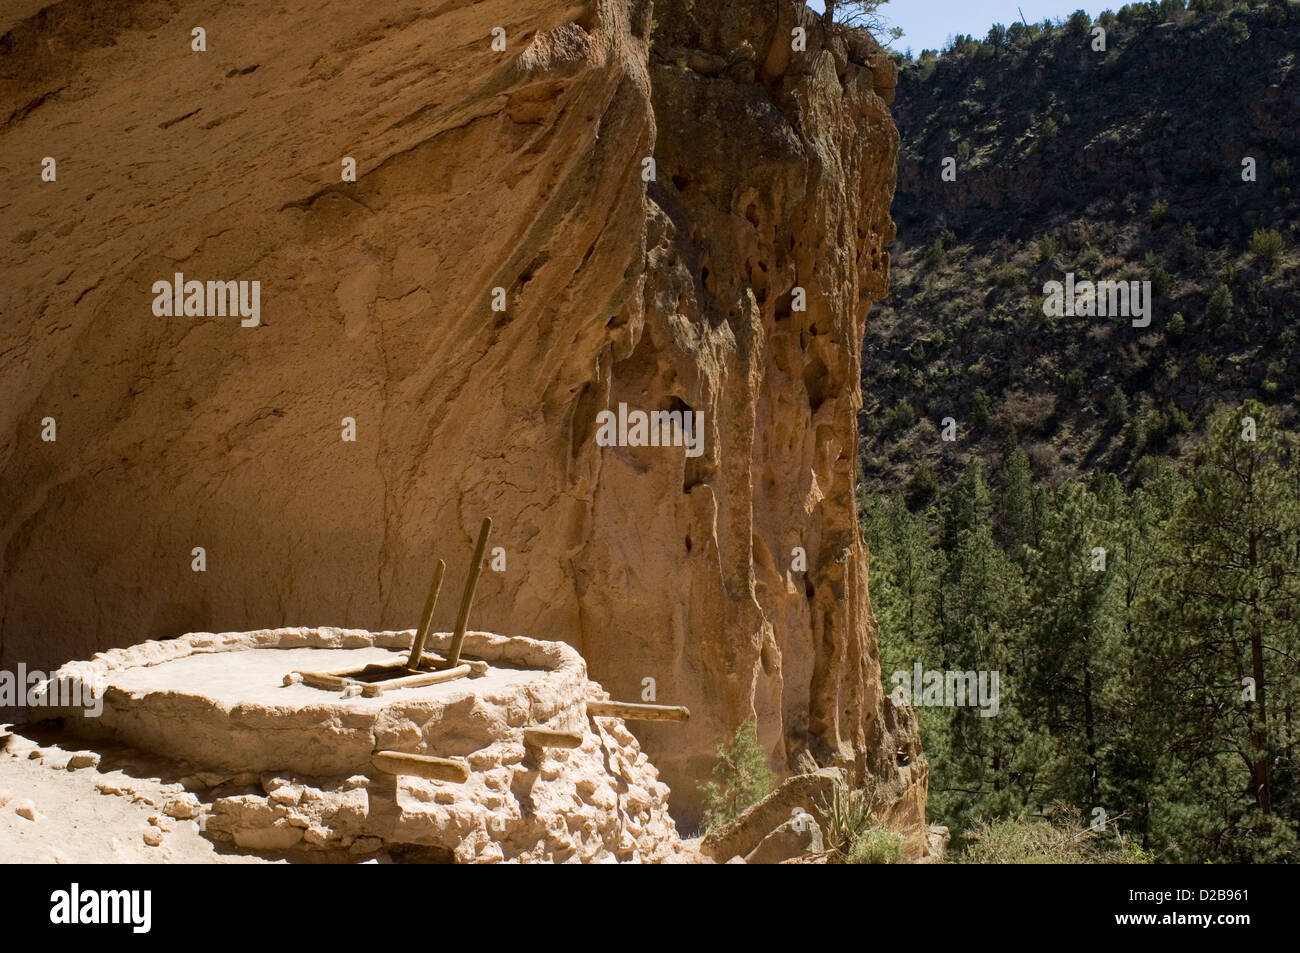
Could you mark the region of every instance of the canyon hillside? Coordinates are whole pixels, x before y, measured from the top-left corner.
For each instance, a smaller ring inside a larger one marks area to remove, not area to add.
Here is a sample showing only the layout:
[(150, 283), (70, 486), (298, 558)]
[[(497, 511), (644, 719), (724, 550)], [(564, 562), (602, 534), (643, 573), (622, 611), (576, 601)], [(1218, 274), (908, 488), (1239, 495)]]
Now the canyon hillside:
[[(1217, 406), (1261, 399), (1293, 427), (1300, 365), (1296, 325), (1300, 196), (1294, 184), (1300, 141), (1300, 75), (1295, 68), (1300, 5), (1269, 2), (1185, 5), (1171, 0), (1163, 4), (1131, 4), (1091, 22), (1082, 12), (1052, 27), (995, 27), (984, 40), (959, 37), (945, 54), (903, 63), (894, 113), (903, 134), (895, 212), (904, 240), (894, 246), (893, 289), (874, 313), (864, 352), (863, 466), (867, 485), (886, 495), (915, 477), (909, 496), (917, 506), (929, 500), (933, 473), (952, 481), (962, 467), (961, 455), (937, 438), (941, 420), (951, 414), (988, 465), (998, 466), (1007, 437), (1014, 432), (1031, 459), (1035, 474), (1054, 483), (1101, 469), (1131, 479), (1145, 456), (1188, 458)], [(1043, 286), (1071, 274), (1082, 280), (1149, 280), (1154, 298), (1149, 326), (1043, 315)], [(944, 157), (956, 162), (955, 181), (942, 178)], [(1105, 30), (1105, 49), (1096, 49), (1095, 29)]]

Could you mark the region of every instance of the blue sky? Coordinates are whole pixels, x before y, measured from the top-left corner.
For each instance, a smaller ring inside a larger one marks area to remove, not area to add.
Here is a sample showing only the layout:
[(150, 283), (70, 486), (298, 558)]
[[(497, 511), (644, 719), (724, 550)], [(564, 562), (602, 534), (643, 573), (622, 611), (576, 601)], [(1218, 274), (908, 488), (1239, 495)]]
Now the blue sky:
[[(879, 11), (889, 25), (900, 26), (906, 35), (892, 46), (900, 50), (911, 48), (917, 55), (924, 48), (940, 49), (951, 35), (965, 33), (983, 39), (991, 25), (998, 22), (1008, 25), (1019, 18), (1018, 7), (1023, 11), (1025, 19), (1031, 23), (1048, 18), (1063, 18), (1078, 9), (1084, 9), (1095, 17), (1104, 9), (1117, 9), (1129, 0), (1118, 0), (1112, 3), (1097, 3), (1090, 0), (970, 0), (890, 0)], [(818, 0), (809, 0), (809, 6), (819, 10), (823, 7)]]

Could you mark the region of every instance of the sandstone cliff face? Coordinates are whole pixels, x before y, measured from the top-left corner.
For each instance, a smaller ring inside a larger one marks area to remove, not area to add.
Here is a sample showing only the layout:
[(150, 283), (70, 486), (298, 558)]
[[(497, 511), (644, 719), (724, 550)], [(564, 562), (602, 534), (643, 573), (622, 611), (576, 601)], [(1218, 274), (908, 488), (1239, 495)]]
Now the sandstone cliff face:
[[(493, 515), (506, 570), (483, 573), (473, 620), (475, 628), (574, 644), (613, 697), (636, 699), (654, 678), (658, 701), (691, 706), (689, 726), (637, 729), (689, 825), (717, 744), (751, 713), (780, 771), (803, 750), (884, 782), (901, 817), (923, 817), (925, 769), (911, 722), (898, 721), (882, 692), (854, 497), (860, 345), (869, 304), (886, 293), (896, 135), (887, 111), (894, 73), (868, 40), (824, 36), (818, 20), (796, 3), (611, 0), (358, 5), (326, 0), (221, 5), (108, 1), (22, 8), (0, 21), (0, 134), (6, 222), (0, 339), (0, 665), (45, 665), (149, 637), (284, 625), (412, 626), (436, 556), (457, 591), (481, 515)], [(261, 324), (242, 328), (237, 317), (154, 317), (152, 286), (179, 271), (188, 279), (261, 281)], [(622, 402), (635, 409), (703, 411), (705, 449), (598, 447), (595, 414)], [(357, 158), (358, 182), (340, 182), (341, 157)], [(808, 52), (790, 52), (790, 30), (807, 28)], [(443, 598), (435, 625), (450, 628), (456, 600)], [(40, 181), (42, 157), (58, 159), (56, 182)], [(206, 29), (208, 52), (190, 50), (193, 27)], [(793, 548), (807, 550), (807, 572), (792, 569)], [(40, 439), (45, 417), (56, 419), (57, 441)], [(357, 440), (341, 440), (342, 418), (355, 419)], [(192, 549), (202, 546), (207, 571), (192, 572)], [(506, 52), (490, 47), (495, 26), (505, 28)], [(506, 289), (506, 311), (491, 310), (496, 287)], [(794, 309), (794, 286), (806, 289), (807, 310)], [(642, 158), (658, 163), (647, 187)]]

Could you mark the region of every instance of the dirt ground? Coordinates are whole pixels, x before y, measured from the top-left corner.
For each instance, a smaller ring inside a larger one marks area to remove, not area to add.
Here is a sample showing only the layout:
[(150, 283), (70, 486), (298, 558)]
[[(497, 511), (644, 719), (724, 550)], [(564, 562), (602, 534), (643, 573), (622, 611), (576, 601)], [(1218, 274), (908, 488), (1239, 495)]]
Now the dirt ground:
[[(347, 853), (250, 851), (210, 840), (200, 830), (200, 818), (173, 818), (168, 813), (184, 796), (193, 779), (179, 774), (175, 766), (136, 749), (100, 743), (89, 749), (48, 726), (0, 724), (0, 864), (57, 863), (135, 864), (139, 863), (222, 864), (303, 863), (421, 863), (420, 850), (386, 853), (364, 861)], [(708, 862), (698, 854), (699, 838), (682, 841), (687, 849), (681, 862)], [(246, 779), (235, 777), (225, 783), (236, 788)]]
[[(177, 778), (169, 777), (166, 769), (137, 752), (103, 745), (92, 749), (59, 745), (57, 736), (46, 728), (0, 726), (0, 863), (276, 863), (276, 858), (243, 852), (230, 852), (201, 835), (198, 820), (170, 818), (163, 809), (185, 790)], [(85, 760), (95, 763), (80, 767)]]

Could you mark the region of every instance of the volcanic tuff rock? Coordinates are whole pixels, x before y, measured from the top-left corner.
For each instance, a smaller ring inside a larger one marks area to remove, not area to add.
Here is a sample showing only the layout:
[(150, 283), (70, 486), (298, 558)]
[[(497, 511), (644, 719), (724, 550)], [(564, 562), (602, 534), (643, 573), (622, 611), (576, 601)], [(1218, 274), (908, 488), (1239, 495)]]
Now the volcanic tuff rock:
[[(147, 638), (278, 624), (409, 626), (416, 620), (435, 556), (448, 560), (448, 580), (462, 579), (479, 518), (494, 515), (507, 567), (482, 577), (474, 626), (572, 643), (615, 697), (637, 700), (653, 678), (659, 702), (691, 706), (689, 724), (637, 729), (689, 821), (718, 743), (752, 712), (774, 767), (784, 773), (801, 751), (889, 784), (905, 814), (923, 818), (926, 770), (909, 721), (885, 710), (854, 497), (859, 353), (868, 306), (886, 292), (897, 135), (888, 113), (895, 70), (865, 34), (825, 33), (818, 17), (792, 2), (641, 0), (353, 4), (335, 0), (257, 0), (235, 7), (179, 0), (69, 2), (16, 9), (0, 21), (0, 135), (7, 233), (0, 338), (0, 664), (46, 665)], [(596, 412), (624, 401), (634, 409), (704, 412), (705, 453), (689, 459), (682, 448), (599, 448), (594, 439)], [(179, 271), (188, 279), (261, 281), (261, 324), (242, 328), (237, 317), (154, 317), (150, 287)], [(443, 598), (434, 625), (449, 629), (456, 599)], [(341, 157), (357, 158), (358, 182), (340, 182)], [(208, 52), (190, 51), (192, 27), (205, 27)], [(58, 159), (56, 182), (40, 181), (42, 157)], [(793, 27), (807, 30), (807, 52), (790, 51)], [(343, 417), (355, 418), (356, 442), (340, 440)], [(491, 50), (494, 26), (505, 28), (507, 52)], [(44, 417), (57, 421), (57, 441), (40, 439)], [(192, 549), (202, 546), (207, 571), (192, 572)], [(495, 287), (506, 289), (507, 310), (490, 309)], [(796, 546), (807, 551), (807, 572), (791, 568)], [(647, 156), (657, 159), (655, 182), (641, 179)]]

